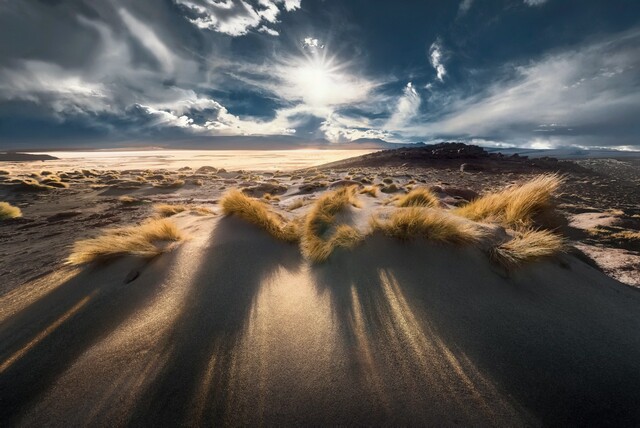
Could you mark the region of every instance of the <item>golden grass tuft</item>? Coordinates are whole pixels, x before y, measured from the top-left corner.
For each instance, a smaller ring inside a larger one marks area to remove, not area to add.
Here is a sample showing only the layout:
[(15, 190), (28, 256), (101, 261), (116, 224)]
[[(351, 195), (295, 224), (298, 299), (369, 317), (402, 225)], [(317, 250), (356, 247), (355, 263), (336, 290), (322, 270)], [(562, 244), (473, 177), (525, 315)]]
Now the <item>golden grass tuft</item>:
[(611, 238), (629, 241), (640, 241), (640, 231), (626, 230), (624, 231), (618, 232), (611, 234)]
[(224, 214), (228, 216), (234, 215), (263, 229), (272, 236), (280, 240), (287, 242), (296, 242), (300, 239), (296, 222), (291, 222), (287, 223), (281, 216), (271, 210), (269, 206), (260, 200), (250, 197), (237, 189), (232, 189), (225, 194), (220, 202)]
[(74, 244), (71, 253), (67, 259), (67, 264), (78, 265), (96, 262), (102, 262), (122, 256), (129, 255), (146, 258), (155, 257), (171, 248), (171, 243), (184, 240), (185, 236), (175, 224), (166, 219), (151, 219), (139, 225), (108, 230), (98, 237), (79, 241)]
[(139, 204), (143, 202), (138, 198), (127, 195), (123, 195), (118, 198), (119, 202), (124, 205), (130, 205)]
[(20, 189), (26, 191), (43, 191), (53, 189), (53, 186), (45, 184), (42, 184), (32, 178), (26, 178), (21, 180), (18, 180), (18, 184)]
[(158, 217), (169, 217), (179, 213), (188, 211), (195, 214), (200, 215), (215, 215), (214, 211), (208, 208), (204, 207), (193, 206), (184, 204), (155, 204), (153, 207), (155, 212)]
[(21, 217), (22, 215), (20, 208), (14, 206), (6, 202), (0, 202), (0, 220), (4, 220), (9, 219)]
[(386, 235), (399, 239), (406, 240), (417, 238), (422, 238), (433, 241), (454, 244), (468, 244), (477, 243), (485, 236), (485, 232), (474, 223), (458, 217), (443, 210), (417, 207), (411, 207), (404, 209), (400, 209), (393, 212), (388, 219), (383, 220), (373, 217), (371, 223), (373, 231), (380, 231)]
[(484, 195), (461, 207), (455, 209), (455, 214), (477, 221), (496, 221), (511, 226), (525, 226), (530, 225), (534, 216), (550, 207), (551, 198), (554, 193), (565, 180), (557, 174), (548, 174), (538, 176), (523, 184), (510, 187), (501, 191)]
[(401, 207), (436, 207), (440, 205), (440, 202), (437, 196), (427, 188), (420, 187), (412, 190), (407, 194), (400, 197), (396, 202), (396, 206)]
[(280, 197), (276, 195), (272, 195), (271, 193), (265, 193), (262, 198), (268, 201), (273, 201), (275, 202), (280, 201)]
[(340, 225), (331, 230), (335, 222), (336, 215), (350, 206), (360, 207), (360, 203), (357, 198), (355, 185), (324, 193), (313, 205), (306, 217), (301, 236), (301, 249), (304, 256), (315, 262), (321, 262), (326, 260), (336, 248), (351, 248), (359, 243), (364, 238), (357, 230), (347, 225)]
[(490, 251), (491, 258), (506, 267), (515, 267), (527, 263), (550, 257), (564, 251), (565, 247), (564, 241), (562, 237), (546, 230), (522, 229), (515, 232), (515, 236), (510, 240), (495, 247)]
[(376, 198), (377, 196), (378, 189), (377, 186), (367, 186), (362, 189), (361, 189), (359, 193), (368, 195), (368, 196)]

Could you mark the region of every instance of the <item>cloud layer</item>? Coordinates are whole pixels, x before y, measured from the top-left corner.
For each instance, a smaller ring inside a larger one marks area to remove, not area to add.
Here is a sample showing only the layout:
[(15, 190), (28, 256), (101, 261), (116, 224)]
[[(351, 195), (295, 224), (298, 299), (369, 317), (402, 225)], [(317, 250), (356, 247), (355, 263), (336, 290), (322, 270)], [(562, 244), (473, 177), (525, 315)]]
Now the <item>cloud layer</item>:
[[(509, 19), (538, 19), (541, 26), (550, 18), (555, 1), (524, 0), (518, 8), (494, 9), (495, 24), (473, 23), (486, 6), (466, 0), (441, 10), (424, 10), (424, 20), (435, 13), (439, 19), (420, 27), (401, 23), (412, 17), (394, 8), (354, 9), (316, 1), (284, 0), (112, 0), (101, 2), (75, 0), (68, 2), (0, 2), (0, 143), (79, 141), (176, 140), (222, 136), (294, 136), (302, 140), (324, 140), (337, 144), (362, 138), (403, 142), (454, 139), (516, 145), (638, 146), (640, 107), (640, 23), (631, 21), (612, 30), (548, 40), (522, 52), (525, 41), (509, 43), (510, 24), (492, 40), (494, 28)], [(479, 48), (482, 41), (490, 48)]]

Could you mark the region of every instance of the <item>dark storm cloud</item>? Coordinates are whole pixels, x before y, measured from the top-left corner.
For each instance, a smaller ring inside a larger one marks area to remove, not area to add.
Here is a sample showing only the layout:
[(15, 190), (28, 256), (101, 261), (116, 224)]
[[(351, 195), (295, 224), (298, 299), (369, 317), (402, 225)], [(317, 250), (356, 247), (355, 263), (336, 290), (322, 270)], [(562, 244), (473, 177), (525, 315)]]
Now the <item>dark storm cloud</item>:
[(382, 1), (256, 0), (89, 0), (43, 1), (0, 2), (0, 146), (55, 142), (67, 139), (111, 142), (155, 137), (184, 139), (236, 135), (286, 135), (339, 142), (363, 137), (405, 141), (457, 138), (496, 144), (533, 146), (572, 145), (589, 146), (638, 146), (640, 103), (640, 3), (621, 0), (582, 1), (572, 0), (415, 1), (396, 4)]

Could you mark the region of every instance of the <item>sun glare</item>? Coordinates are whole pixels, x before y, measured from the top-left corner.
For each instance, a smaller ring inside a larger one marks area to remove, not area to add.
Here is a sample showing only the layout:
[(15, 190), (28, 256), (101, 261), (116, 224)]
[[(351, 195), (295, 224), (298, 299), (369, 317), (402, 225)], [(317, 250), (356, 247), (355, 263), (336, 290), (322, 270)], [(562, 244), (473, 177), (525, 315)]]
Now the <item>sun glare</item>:
[(304, 92), (303, 96), (308, 103), (315, 105), (322, 105), (326, 103), (329, 94), (332, 90), (335, 82), (330, 69), (327, 65), (320, 61), (313, 61), (301, 65), (294, 73), (294, 80), (298, 87)]

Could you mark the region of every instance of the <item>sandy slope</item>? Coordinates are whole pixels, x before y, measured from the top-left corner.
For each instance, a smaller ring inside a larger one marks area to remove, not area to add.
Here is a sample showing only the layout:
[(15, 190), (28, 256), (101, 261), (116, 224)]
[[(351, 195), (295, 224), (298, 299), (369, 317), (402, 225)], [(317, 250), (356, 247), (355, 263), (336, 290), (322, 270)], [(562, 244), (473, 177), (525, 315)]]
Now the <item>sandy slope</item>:
[[(586, 425), (637, 426), (640, 422), (640, 294), (571, 257), (530, 267), (510, 276), (494, 269), (480, 252), (417, 243), (400, 243), (376, 236), (350, 253), (337, 253), (324, 265), (312, 265), (301, 259), (297, 247), (276, 242), (262, 232), (234, 218), (206, 218), (180, 214), (178, 221), (194, 237), (179, 249), (143, 265), (128, 258), (100, 268), (44, 277), (38, 287), (29, 283), (0, 300), (0, 418), (4, 425), (39, 426), (111, 426), (218, 425), (221, 421), (234, 425), (368, 424), (459, 425)], [(140, 270), (140, 277), (128, 285), (122, 281), (132, 269)]]

